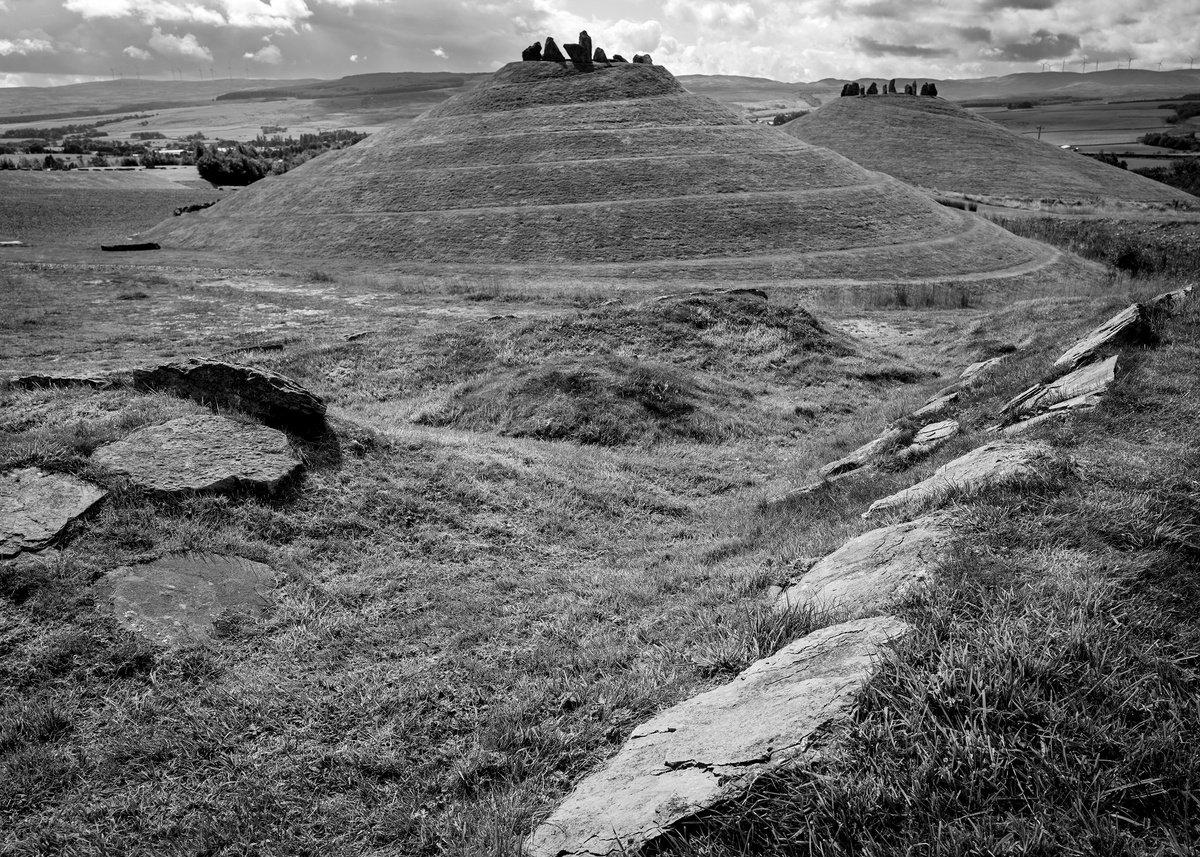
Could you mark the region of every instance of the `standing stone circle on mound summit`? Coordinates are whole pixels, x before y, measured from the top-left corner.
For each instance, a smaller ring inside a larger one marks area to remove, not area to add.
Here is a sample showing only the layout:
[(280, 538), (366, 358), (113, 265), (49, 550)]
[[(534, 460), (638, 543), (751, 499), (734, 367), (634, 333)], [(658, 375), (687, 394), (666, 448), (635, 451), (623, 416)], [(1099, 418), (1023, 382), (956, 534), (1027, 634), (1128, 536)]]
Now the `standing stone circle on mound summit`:
[(165, 247), (261, 255), (294, 253), (477, 270), (520, 264), (525, 273), (563, 273), (567, 265), (594, 276), (727, 276), (798, 279), (841, 278), (868, 280), (990, 274), (1043, 266), (1060, 255), (968, 213), (947, 208), (900, 182), (770, 128), (752, 124), (715, 101), (690, 94), (664, 67), (620, 62), (585, 73), (571, 63), (515, 61), (479, 85), (438, 105), (411, 122), (387, 126), (354, 146), (316, 158), (283, 175), (264, 179), (199, 213), (161, 223), (148, 235)]
[(906, 182), (929, 189), (980, 196), (1025, 199), (1059, 199), (1073, 201), (1105, 199), (1134, 202), (1196, 203), (1200, 200), (1180, 190), (1047, 143), (1014, 134), (998, 124), (942, 99), (899, 96), (869, 99), (837, 99), (783, 126), (784, 132), (813, 145), (824, 146), (868, 168), (881, 170)]
[(528, 857), (586, 857), (640, 853), (644, 844), (719, 802), (744, 793), (758, 776), (797, 763), (812, 754), (820, 737), (849, 718), (859, 689), (872, 674), (882, 648), (912, 630), (906, 623), (893, 617), (876, 617), (827, 627), (795, 641), (768, 658), (758, 661), (729, 683), (675, 705), (634, 729), (622, 749), (598, 770), (583, 779), (561, 805), (525, 840), (524, 851)]
[(36, 468), (24, 468), (0, 474), (0, 559), (12, 558), (23, 552), (41, 550), (55, 540), (71, 521), (83, 515), (106, 496), (106, 490), (66, 474), (48, 473)]
[(188, 640), (202, 641), (211, 637), (216, 622), (229, 615), (258, 616), (266, 611), (266, 596), (274, 584), (272, 569), (267, 565), (246, 559), (202, 552), (186, 552), (168, 555), (148, 564), (119, 568), (107, 575), (114, 614), (121, 624), (160, 643), (174, 644)]
[(133, 484), (151, 491), (170, 493), (229, 491), (244, 489), (275, 491), (288, 479), (301, 471), (302, 465), (291, 449), (286, 435), (279, 431), (258, 425), (249, 425), (216, 415), (199, 415), (180, 418), (138, 430), (125, 439), (102, 446), (91, 457), (97, 464), (129, 479)]

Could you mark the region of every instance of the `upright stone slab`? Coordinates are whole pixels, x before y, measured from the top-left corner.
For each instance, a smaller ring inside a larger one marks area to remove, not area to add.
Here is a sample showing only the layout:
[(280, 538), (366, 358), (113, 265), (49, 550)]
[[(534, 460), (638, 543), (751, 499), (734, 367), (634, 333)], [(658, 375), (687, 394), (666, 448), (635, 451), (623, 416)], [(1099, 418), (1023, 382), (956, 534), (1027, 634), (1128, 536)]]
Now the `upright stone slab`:
[(812, 753), (818, 737), (850, 717), (859, 690), (876, 665), (882, 648), (912, 629), (895, 617), (879, 617), (840, 624), (814, 632), (751, 666), (733, 681), (667, 709), (635, 729), (617, 755), (581, 781), (561, 805), (524, 843), (527, 857), (591, 857), (639, 853), (647, 842), (721, 801), (744, 793), (760, 775), (797, 763)]
[(0, 559), (11, 558), (25, 551), (35, 551), (47, 547), (75, 519), (86, 513), (107, 495), (105, 490), (70, 475), (45, 472), (37, 468), (24, 468), (0, 474)]
[(1105, 350), (1117, 344), (1143, 342), (1148, 340), (1153, 335), (1149, 319), (1149, 313), (1143, 305), (1135, 303), (1129, 306), (1090, 332), (1057, 359), (1053, 365), (1073, 368), (1093, 361)]
[(883, 512), (897, 512), (932, 506), (943, 501), (952, 491), (976, 491), (991, 485), (1010, 483), (1031, 476), (1048, 463), (1051, 457), (1051, 450), (1043, 444), (995, 441), (977, 448), (937, 469), (930, 477), (912, 486), (887, 497), (874, 501), (862, 517), (869, 518)]
[(323, 400), (284, 375), (267, 370), (211, 359), (191, 359), (147, 369), (134, 370), (130, 378), (138, 386), (158, 390), (166, 390), (201, 403), (237, 410), (249, 414), (274, 427), (293, 430), (303, 434), (317, 434), (325, 428), (326, 405)]
[(951, 532), (947, 522), (937, 517), (924, 517), (913, 521), (873, 530), (854, 538), (816, 564), (796, 583), (786, 589), (775, 602), (776, 609), (795, 607), (835, 612), (853, 618), (880, 614), (926, 582), (936, 565), (946, 559)]
[(92, 456), (96, 463), (146, 489), (165, 493), (229, 491), (245, 488), (274, 492), (287, 479), (299, 473), (302, 467), (283, 433), (263, 426), (243, 424), (224, 417), (205, 414), (179, 418), (163, 424), (140, 429), (125, 439), (99, 447)]
[(149, 564), (119, 568), (108, 575), (114, 615), (125, 627), (143, 634), (159, 643), (175, 644), (189, 640), (204, 640), (210, 637), (216, 620), (229, 613), (257, 616), (264, 612), (268, 603), (265, 597), (274, 584), (272, 570), (267, 565), (239, 557), (200, 552), (186, 552), (167, 555)]

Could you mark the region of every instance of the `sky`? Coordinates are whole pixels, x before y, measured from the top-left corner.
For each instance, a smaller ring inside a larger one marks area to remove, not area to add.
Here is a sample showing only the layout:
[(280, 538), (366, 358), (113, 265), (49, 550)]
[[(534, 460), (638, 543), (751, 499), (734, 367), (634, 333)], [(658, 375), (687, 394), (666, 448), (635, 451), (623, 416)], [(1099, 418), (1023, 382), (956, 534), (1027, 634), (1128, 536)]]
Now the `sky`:
[(519, 57), (522, 48), (551, 34), (559, 44), (575, 41), (581, 28), (610, 53), (646, 53), (676, 74), (733, 74), (789, 81), (867, 77), (965, 78), (1042, 70), (1047, 64), (1077, 72), (1126, 65), (1132, 56), (1134, 69), (1183, 68), (1200, 59), (1200, 3), (1192, 0), (805, 0), (337, 0), (0, 0), (0, 86), (53, 85), (122, 76), (167, 79), (333, 77), (379, 71), (491, 71)]

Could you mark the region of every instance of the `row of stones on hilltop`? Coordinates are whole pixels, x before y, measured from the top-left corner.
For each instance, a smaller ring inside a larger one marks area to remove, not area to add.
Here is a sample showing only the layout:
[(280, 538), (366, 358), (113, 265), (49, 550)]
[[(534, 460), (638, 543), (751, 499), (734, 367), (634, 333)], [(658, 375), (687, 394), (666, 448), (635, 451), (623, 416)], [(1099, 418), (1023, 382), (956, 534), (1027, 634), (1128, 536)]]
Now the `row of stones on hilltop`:
[[(845, 84), (840, 92), (841, 97), (860, 96), (870, 96), (882, 94), (898, 94), (896, 86), (896, 80), (893, 79), (884, 84), (882, 92), (874, 81), (870, 83), (869, 87), (854, 81)], [(904, 85), (903, 94), (933, 97), (938, 96), (938, 90), (933, 82), (922, 83), (919, 88), (916, 81)]]
[[(585, 29), (580, 32), (578, 43), (564, 44), (561, 51), (553, 37), (546, 37), (544, 48), (541, 42), (536, 42), (522, 51), (522, 61), (547, 62), (573, 62), (578, 67), (590, 70), (597, 62), (608, 67), (615, 63), (628, 63), (621, 54), (614, 54), (610, 59), (603, 48), (598, 47), (593, 50), (591, 38)], [(639, 54), (634, 56), (632, 63), (639, 64), (653, 64), (651, 56)]]

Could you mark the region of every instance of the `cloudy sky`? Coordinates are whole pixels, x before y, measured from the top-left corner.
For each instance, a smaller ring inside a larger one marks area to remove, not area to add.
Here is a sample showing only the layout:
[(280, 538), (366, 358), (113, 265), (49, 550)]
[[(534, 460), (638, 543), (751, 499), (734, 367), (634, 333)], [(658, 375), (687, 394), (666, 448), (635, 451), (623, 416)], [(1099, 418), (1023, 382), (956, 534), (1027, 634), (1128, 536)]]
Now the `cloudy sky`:
[(586, 27), (596, 45), (621, 53), (647, 52), (675, 73), (739, 74), (802, 82), (827, 77), (972, 77), (1040, 70), (1047, 61), (1079, 72), (1085, 60), (1110, 69), (1132, 54), (1134, 68), (1185, 67), (1200, 56), (1200, 4), (1193, 0), (713, 0), (267, 0), (0, 0), (0, 86), (46, 85), (122, 75), (159, 78), (258, 77), (332, 77), (372, 71), (489, 71), (519, 56), (522, 47), (549, 34), (562, 44)]

